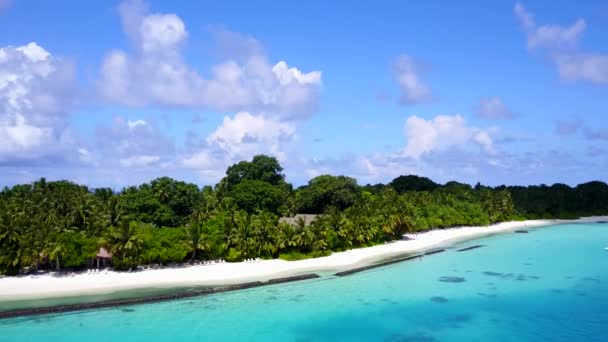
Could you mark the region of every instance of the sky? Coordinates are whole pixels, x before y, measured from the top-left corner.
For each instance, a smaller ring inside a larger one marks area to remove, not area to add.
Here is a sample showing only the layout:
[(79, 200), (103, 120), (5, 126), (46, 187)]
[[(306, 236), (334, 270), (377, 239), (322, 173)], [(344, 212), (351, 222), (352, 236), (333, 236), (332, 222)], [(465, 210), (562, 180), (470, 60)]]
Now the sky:
[(356, 178), (360, 184), (387, 182), (404, 173), (425, 176), (442, 183), (452, 180), (469, 183), (522, 185), (564, 183), (572, 185), (592, 180), (608, 181), (608, 4), (604, 1), (465, 1), (354, 1), (347, 3), (317, 0), (294, 2), (266, 1), (152, 1), (0, 0), (0, 186), (27, 183), (42, 177), (52, 180), (67, 179), (88, 185), (119, 188), (166, 176), (202, 185), (216, 184), (229, 165), (262, 153), (279, 158), (288, 180), (298, 186), (321, 174), (342, 174)]

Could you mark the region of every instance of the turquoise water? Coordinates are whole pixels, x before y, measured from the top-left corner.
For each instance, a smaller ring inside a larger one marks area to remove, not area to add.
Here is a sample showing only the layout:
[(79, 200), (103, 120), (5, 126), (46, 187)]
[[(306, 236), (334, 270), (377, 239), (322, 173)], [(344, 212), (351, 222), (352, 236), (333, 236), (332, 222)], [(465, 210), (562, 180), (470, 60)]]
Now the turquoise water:
[[(608, 341), (608, 250), (608, 224), (575, 224), (531, 230), (529, 234), (505, 234), (463, 243), (442, 253), (341, 278), (333, 277), (169, 302), (66, 314), (0, 320), (0, 341), (7, 341), (252, 341), (588, 341)], [(455, 249), (484, 243), (482, 248), (459, 252)]]

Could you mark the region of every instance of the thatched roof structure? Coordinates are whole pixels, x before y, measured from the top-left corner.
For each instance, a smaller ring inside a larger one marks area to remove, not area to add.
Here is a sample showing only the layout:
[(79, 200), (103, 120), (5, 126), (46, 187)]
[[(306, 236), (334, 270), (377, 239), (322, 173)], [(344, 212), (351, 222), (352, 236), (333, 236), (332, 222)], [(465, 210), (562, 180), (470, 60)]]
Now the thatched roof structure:
[(280, 223), (285, 222), (292, 225), (295, 225), (299, 219), (303, 219), (306, 226), (310, 225), (317, 217), (319, 215), (313, 214), (298, 214), (293, 217), (281, 217), (279, 220)]
[(112, 257), (111, 253), (110, 253), (104, 248), (102, 246), (97, 254), (98, 259), (99, 258), (110, 258)]

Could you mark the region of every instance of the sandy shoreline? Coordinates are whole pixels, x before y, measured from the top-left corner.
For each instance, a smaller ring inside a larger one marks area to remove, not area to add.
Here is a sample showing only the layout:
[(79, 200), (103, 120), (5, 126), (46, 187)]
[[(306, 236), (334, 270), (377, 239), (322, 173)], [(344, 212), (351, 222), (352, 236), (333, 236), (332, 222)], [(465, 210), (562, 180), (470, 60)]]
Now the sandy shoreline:
[(582, 218), (577, 220), (533, 220), (513, 222), (506, 222), (490, 226), (441, 229), (418, 234), (414, 240), (400, 241), (372, 247), (357, 249), (336, 253), (326, 257), (298, 261), (270, 260), (262, 260), (257, 262), (226, 263), (210, 265), (192, 266), (181, 268), (170, 268), (128, 273), (108, 271), (96, 274), (77, 274), (72, 277), (56, 277), (48, 275), (0, 278), (0, 302), (33, 299), (52, 298), (109, 293), (117, 291), (150, 288), (166, 288), (188, 286), (214, 286), (238, 284), (253, 281), (264, 281), (275, 278), (307, 273), (335, 271), (368, 265), (383, 259), (411, 253), (419, 252), (459, 242), (489, 235), (522, 229), (563, 223), (608, 221), (608, 216)]

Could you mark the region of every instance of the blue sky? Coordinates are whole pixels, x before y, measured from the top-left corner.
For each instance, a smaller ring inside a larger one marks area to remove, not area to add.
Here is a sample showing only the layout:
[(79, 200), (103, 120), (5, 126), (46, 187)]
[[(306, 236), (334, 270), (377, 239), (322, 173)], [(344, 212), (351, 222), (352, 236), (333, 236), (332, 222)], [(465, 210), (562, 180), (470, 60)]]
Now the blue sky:
[(262, 152), (280, 158), (289, 180), (299, 186), (320, 173), (343, 174), (355, 177), (363, 184), (389, 181), (400, 174), (420, 174), (441, 182), (456, 180), (471, 183), (499, 184), (578, 183), (594, 179), (607, 180), (608, 157), (608, 2), (539, 1), (529, 2), (496, 1), (482, 6), (477, 2), (356, 1), (346, 6), (339, 2), (215, 1), (61, 1), (53, 2), (0, 0), (0, 185), (9, 185), (45, 177), (52, 179), (69, 179), (95, 186), (109, 185), (117, 188), (165, 175), (201, 184), (215, 184), (228, 165)]

